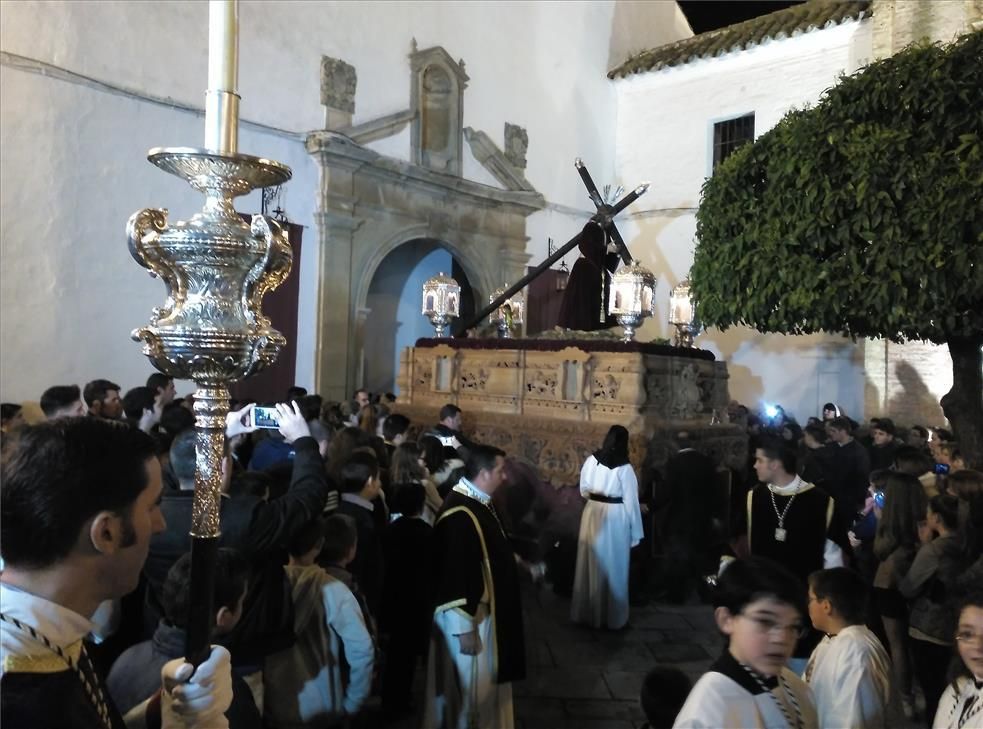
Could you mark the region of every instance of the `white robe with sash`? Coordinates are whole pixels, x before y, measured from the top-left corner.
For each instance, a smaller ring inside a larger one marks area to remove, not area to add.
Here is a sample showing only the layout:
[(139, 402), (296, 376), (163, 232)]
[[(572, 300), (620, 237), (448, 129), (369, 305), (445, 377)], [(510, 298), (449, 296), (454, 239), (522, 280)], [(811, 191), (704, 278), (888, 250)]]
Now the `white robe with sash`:
[(643, 535), (637, 480), (631, 464), (626, 464), (612, 469), (599, 463), (593, 455), (586, 460), (581, 472), (580, 493), (586, 499), (591, 493), (611, 498), (620, 498), (622, 503), (610, 503), (588, 500), (581, 517), (571, 611), (571, 620), (598, 628), (619, 629), (627, 623), (629, 615), (628, 585), (630, 549), (639, 543)]

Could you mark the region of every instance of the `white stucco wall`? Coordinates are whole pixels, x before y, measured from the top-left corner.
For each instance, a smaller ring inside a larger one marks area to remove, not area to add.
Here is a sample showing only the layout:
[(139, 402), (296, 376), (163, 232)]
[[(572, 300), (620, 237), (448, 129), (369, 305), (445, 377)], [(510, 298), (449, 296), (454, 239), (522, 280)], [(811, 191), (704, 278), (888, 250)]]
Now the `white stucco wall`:
[[(716, 121), (754, 112), (756, 136), (768, 130), (790, 109), (812, 103), (844, 73), (852, 73), (871, 57), (871, 23), (866, 19), (773, 41), (746, 50), (694, 61), (681, 66), (635, 75), (615, 82), (617, 96), (616, 168), (625, 188), (650, 179), (653, 188), (635, 206), (622, 232), (634, 254), (659, 276), (657, 316), (641, 329), (641, 338), (670, 337), (667, 319), (669, 290), (685, 276), (692, 263), (695, 234), (695, 210), (699, 203), (701, 185), (711, 170), (712, 128)], [(697, 343), (727, 360), (729, 368), (731, 396), (752, 407), (778, 402), (803, 421), (829, 399), (837, 402), (849, 415), (863, 414), (863, 354), (848, 339), (826, 336), (794, 337), (764, 335), (742, 327), (726, 331), (708, 330)]]
[[(192, 112), (148, 102), (150, 96), (200, 108), (206, 79), (207, 4), (201, 0), (163, 3), (80, 0), (0, 2), (0, 50), (127, 90), (119, 96), (77, 79), (64, 80), (20, 70), (7, 54), (0, 75), (0, 143), (3, 147), (0, 210), (0, 395), (5, 400), (36, 399), (48, 385), (108, 376), (127, 388), (142, 383), (151, 369), (128, 336), (163, 299), (163, 288), (127, 257), (123, 232), (127, 217), (141, 206), (169, 207), (173, 220), (191, 215), (201, 204), (200, 196), (145, 161), (147, 148), (165, 145), (200, 145), (203, 121)], [(284, 190), (287, 214), (306, 227), (300, 289), (297, 383), (313, 385), (318, 256), (314, 220), (318, 170), (303, 148), (302, 135), (323, 125), (318, 76), (322, 54), (352, 62), (358, 73), (355, 124), (404, 109), (409, 106), (410, 82), (407, 55), (414, 37), (420, 49), (441, 44), (454, 58), (464, 58), (470, 81), (464, 100), (464, 124), (485, 131), (500, 145), (506, 120), (526, 127), (530, 140), (527, 177), (553, 206), (529, 221), (530, 251), (534, 261), (545, 255), (547, 236), (567, 240), (590, 207), (571, 162), (578, 155), (588, 161), (600, 185), (614, 175), (615, 91), (604, 75), (611, 59), (636, 47), (652, 47), (689, 33), (674, 2), (335, 2), (251, 0), (240, 3), (240, 88), (242, 119), (275, 128), (262, 133), (244, 124), (240, 131), (240, 151), (286, 162), (295, 174)], [(388, 153), (408, 155), (408, 133), (385, 142)], [(258, 199), (240, 201), (241, 211), (259, 211)]]

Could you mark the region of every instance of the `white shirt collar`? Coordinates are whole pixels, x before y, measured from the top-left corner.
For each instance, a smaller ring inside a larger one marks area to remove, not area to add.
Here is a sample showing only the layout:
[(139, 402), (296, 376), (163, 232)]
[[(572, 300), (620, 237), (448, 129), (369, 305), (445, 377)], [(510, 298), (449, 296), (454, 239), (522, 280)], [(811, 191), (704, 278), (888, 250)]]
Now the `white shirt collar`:
[(768, 489), (775, 494), (783, 496), (788, 496), (805, 489), (805, 487), (810, 485), (800, 479), (800, 476), (796, 475), (794, 479), (788, 484), (784, 486), (779, 486), (769, 483), (768, 485)]
[(478, 501), (485, 505), (489, 504), (491, 500), (491, 496), (481, 491), (476, 487), (467, 479), (462, 477), (453, 490), (457, 491)]
[(341, 500), (355, 504), (370, 511), (374, 511), (374, 504), (371, 502), (363, 498), (358, 494), (353, 492), (341, 493)]
[[(95, 628), (95, 624), (89, 619), (63, 606), (32, 594), (20, 588), (0, 582), (0, 601), (4, 614), (34, 628), (42, 633), (54, 644), (64, 648), (82, 639)], [(33, 654), (41, 643), (33, 639), (29, 632), (19, 630), (13, 624), (2, 623), (3, 633), (2, 643), (4, 652), (10, 651), (27, 654)]]

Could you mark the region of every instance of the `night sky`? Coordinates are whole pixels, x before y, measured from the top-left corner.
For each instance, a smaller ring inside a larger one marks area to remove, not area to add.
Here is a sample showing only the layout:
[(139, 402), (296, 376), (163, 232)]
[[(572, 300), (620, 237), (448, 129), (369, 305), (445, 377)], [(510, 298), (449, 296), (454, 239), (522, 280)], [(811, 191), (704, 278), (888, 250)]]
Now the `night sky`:
[(794, 5), (799, 4), (805, 0), (759, 0), (755, 1), (735, 0), (679, 0), (679, 4), (690, 23), (695, 34), (701, 33), (730, 25)]

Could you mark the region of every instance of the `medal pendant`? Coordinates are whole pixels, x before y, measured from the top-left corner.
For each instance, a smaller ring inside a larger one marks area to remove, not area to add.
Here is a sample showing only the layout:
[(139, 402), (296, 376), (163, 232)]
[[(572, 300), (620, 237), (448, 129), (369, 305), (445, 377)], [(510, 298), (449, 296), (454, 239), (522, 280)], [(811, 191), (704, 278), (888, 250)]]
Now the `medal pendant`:
[(787, 530), (781, 527), (775, 528), (774, 536), (775, 540), (779, 542), (786, 542)]

